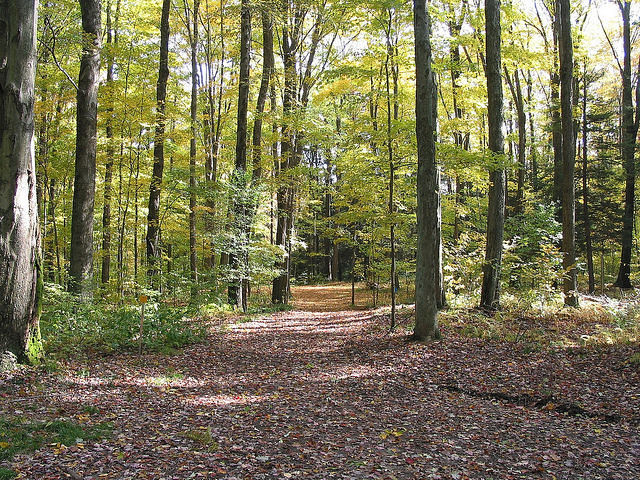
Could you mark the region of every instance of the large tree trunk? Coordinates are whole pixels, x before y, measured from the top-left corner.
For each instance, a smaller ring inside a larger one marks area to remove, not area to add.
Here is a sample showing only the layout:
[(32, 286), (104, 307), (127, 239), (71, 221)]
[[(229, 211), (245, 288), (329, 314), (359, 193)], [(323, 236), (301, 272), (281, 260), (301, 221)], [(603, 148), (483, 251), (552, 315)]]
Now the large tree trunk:
[(0, 0), (0, 353), (7, 351), (13, 352), (20, 360), (36, 361), (40, 353), (39, 319), (42, 282), (39, 246), (38, 208), (36, 196), (35, 160), (33, 151), (36, 53), (37, 0)]
[[(294, 108), (294, 103), (297, 96), (297, 90), (296, 86), (297, 76), (296, 63), (297, 65), (296, 53), (298, 46), (298, 37), (294, 31), (291, 35), (288, 26), (284, 24), (282, 30), (282, 51), (284, 67), (283, 123), (282, 127), (283, 137), (281, 144), (281, 160), (279, 169), (279, 175), (293, 166), (295, 162), (294, 155), (293, 134), (288, 126), (289, 118)], [(291, 230), (291, 226), (293, 214), (293, 192), (291, 186), (279, 185), (277, 195), (277, 219), (275, 244), (286, 250)], [(272, 289), (272, 303), (288, 303), (288, 275), (290, 258), (286, 255), (280, 265), (281, 273), (273, 280)]]
[(248, 262), (248, 248), (252, 208), (247, 202), (247, 190), (249, 186), (247, 180), (247, 124), (250, 78), (251, 21), (248, 0), (242, 0), (241, 15), (241, 21), (240, 68), (238, 94), (238, 111), (237, 120), (235, 170), (233, 180), (233, 203), (234, 229), (237, 236), (230, 254), (230, 264), (234, 277), (228, 288), (229, 304), (234, 305), (240, 305), (245, 313), (247, 309), (247, 295), (248, 291), (246, 287)]
[(574, 83), (573, 70), (573, 49), (571, 33), (571, 23), (570, 0), (557, 0), (557, 13), (560, 23), (559, 49), (560, 53), (560, 90), (562, 130), (562, 227), (563, 235), (562, 244), (564, 279), (563, 283), (564, 303), (568, 306), (578, 306), (577, 280), (577, 272), (575, 254), (575, 184), (574, 180), (575, 160), (575, 151), (573, 109), (573, 87)]
[(632, 252), (634, 216), (635, 188), (635, 154), (636, 138), (638, 130), (638, 93), (640, 89), (636, 86), (636, 111), (634, 120), (634, 108), (632, 94), (631, 56), (630, 10), (631, 6), (631, 1), (618, 1), (623, 21), (623, 42), (624, 54), (623, 67), (621, 72), (622, 80), (622, 143), (621, 147), (622, 157), (625, 173), (625, 201), (621, 240), (622, 244), (621, 259), (617, 278), (614, 285), (621, 288), (632, 288), (630, 277), (630, 271)]
[(71, 233), (70, 272), (69, 290), (82, 296), (90, 295), (93, 272), (93, 224), (95, 192), (97, 130), (97, 97), (99, 80), (101, 37), (101, 19), (100, 0), (80, 0), (83, 34), (83, 46), (78, 85), (77, 103), (76, 153)]
[(413, 334), (413, 339), (422, 340), (439, 338), (437, 298), (439, 294), (437, 278), (439, 261), (439, 239), (437, 238), (439, 230), (438, 199), (439, 193), (438, 174), (435, 155), (436, 99), (437, 93), (434, 76), (431, 66), (432, 56), (430, 39), (431, 31), (430, 20), (425, 0), (414, 0), (414, 24), (416, 75), (416, 126), (418, 161), (417, 190), (417, 224), (418, 242), (416, 266), (415, 304), (416, 322)]
[(157, 288), (157, 282), (158, 264), (161, 257), (160, 244), (160, 197), (164, 166), (164, 146), (166, 122), (165, 114), (166, 110), (166, 101), (167, 83), (169, 75), (168, 60), (168, 46), (170, 30), (169, 19), (171, 0), (163, 0), (160, 29), (161, 36), (160, 41), (160, 60), (156, 94), (156, 122), (154, 144), (154, 155), (153, 172), (151, 177), (147, 219), (146, 252), (149, 268), (148, 273), (151, 278), (152, 287)]
[[(483, 276), (480, 307), (487, 310), (494, 310), (499, 307), (501, 262), (504, 227), (505, 199), (505, 173), (503, 168), (499, 167), (490, 172), (490, 179), (487, 221), (487, 235), (485, 261), (483, 268)], [(503, 97), (501, 73), (501, 43), (500, 0), (485, 0), (486, 30), (486, 71), (488, 98), (488, 144), (490, 151), (497, 156), (502, 156), (504, 152), (503, 121)]]

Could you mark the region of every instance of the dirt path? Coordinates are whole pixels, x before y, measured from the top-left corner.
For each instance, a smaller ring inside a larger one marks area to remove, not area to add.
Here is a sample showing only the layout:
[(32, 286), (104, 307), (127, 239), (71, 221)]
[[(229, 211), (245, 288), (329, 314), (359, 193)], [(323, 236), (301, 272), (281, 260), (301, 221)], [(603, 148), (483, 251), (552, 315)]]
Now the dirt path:
[[(512, 346), (447, 336), (444, 341), (428, 345), (406, 344), (403, 334), (386, 335), (386, 320), (369, 311), (335, 311), (313, 312), (297, 310), (214, 329), (207, 343), (186, 349), (178, 355), (121, 355), (68, 364), (61, 373), (10, 379), (0, 384), (0, 416), (43, 420), (61, 417), (88, 424), (110, 421), (113, 425), (112, 437), (65, 447), (49, 445), (32, 454), (17, 457), (12, 466), (25, 479), (186, 479), (197, 478), (242, 479), (424, 479), (505, 479), (509, 478), (620, 479), (640, 478), (640, 434), (634, 419), (640, 405), (638, 370), (611, 371), (594, 357), (579, 358), (575, 367), (568, 358), (525, 353)], [(591, 411), (618, 411), (620, 418), (574, 416), (556, 411), (553, 404), (535, 405), (513, 399), (498, 400), (481, 392), (500, 391), (535, 397), (548, 388), (553, 395), (573, 395), (566, 385), (576, 385), (575, 400)], [(324, 293), (310, 288), (295, 292), (297, 305), (306, 307)], [(326, 311), (343, 305), (343, 294), (328, 306)], [(592, 362), (590, 375), (583, 375), (584, 362)], [(613, 374), (607, 391), (600, 379)]]
[(364, 288), (362, 284), (357, 284), (355, 291), (355, 308), (351, 304), (351, 284), (343, 283), (333, 283), (335, 284), (321, 285), (298, 286), (292, 288), (292, 304), (298, 310), (309, 312), (336, 312), (352, 310), (362, 310), (372, 303), (372, 296), (370, 290)]

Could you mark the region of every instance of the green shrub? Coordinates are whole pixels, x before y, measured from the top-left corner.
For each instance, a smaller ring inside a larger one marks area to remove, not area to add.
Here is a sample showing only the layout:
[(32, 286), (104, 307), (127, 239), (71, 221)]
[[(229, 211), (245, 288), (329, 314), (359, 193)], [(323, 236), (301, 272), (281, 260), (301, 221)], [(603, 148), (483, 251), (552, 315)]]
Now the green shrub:
[[(52, 291), (47, 297), (48, 302), (44, 307), (40, 323), (45, 351), (59, 355), (66, 355), (82, 351), (95, 351), (103, 353), (138, 349), (140, 322), (140, 305), (115, 306), (97, 302), (91, 303), (81, 303), (74, 301), (73, 297), (52, 289), (47, 289)], [(171, 307), (158, 303), (148, 303), (145, 307), (145, 315), (143, 333), (143, 347), (146, 351), (167, 352), (200, 341), (206, 333), (204, 325), (189, 319), (192, 313), (185, 307)]]

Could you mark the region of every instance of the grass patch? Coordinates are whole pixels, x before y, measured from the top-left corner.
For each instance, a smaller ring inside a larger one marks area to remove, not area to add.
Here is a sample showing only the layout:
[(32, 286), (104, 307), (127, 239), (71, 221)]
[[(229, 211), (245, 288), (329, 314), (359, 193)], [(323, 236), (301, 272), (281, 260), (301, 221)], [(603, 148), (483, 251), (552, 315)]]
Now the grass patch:
[(182, 436), (191, 440), (205, 447), (210, 452), (214, 452), (219, 449), (219, 445), (217, 441), (213, 438), (210, 428), (202, 427), (198, 429), (189, 430), (182, 432)]
[(524, 309), (521, 305), (505, 304), (502, 309), (490, 317), (475, 309), (457, 308), (441, 312), (440, 321), (443, 326), (464, 337), (507, 342), (522, 344), (527, 352), (538, 351), (542, 349), (593, 346), (604, 346), (637, 344), (640, 340), (640, 306), (634, 302), (624, 305), (604, 305), (593, 302), (583, 301), (579, 309), (565, 309), (558, 306), (542, 309), (534, 307)]
[(5, 468), (0, 467), (0, 480), (9, 480), (13, 479), (17, 477), (17, 473), (13, 470)]
[(10, 460), (18, 453), (32, 452), (39, 449), (43, 446), (52, 443), (69, 446), (108, 437), (111, 433), (113, 426), (109, 423), (101, 423), (89, 426), (83, 426), (67, 420), (58, 419), (47, 422), (31, 422), (16, 417), (14, 418), (0, 420), (0, 460)]

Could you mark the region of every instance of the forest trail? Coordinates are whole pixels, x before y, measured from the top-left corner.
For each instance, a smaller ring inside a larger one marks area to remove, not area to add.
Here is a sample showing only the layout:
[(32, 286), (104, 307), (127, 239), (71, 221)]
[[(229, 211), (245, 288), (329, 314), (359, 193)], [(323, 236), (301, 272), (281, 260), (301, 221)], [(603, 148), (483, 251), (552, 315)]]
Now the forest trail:
[[(640, 478), (640, 381), (638, 368), (621, 364), (629, 351), (585, 352), (526, 352), (519, 344), (463, 338), (445, 329), (445, 340), (427, 345), (406, 343), (406, 331), (387, 335), (387, 318), (372, 310), (337, 310), (344, 296), (333, 297), (320, 311), (292, 311), (255, 317), (249, 321), (213, 325), (207, 341), (170, 356), (155, 354), (126, 354), (70, 360), (57, 372), (32, 371), (0, 380), (0, 418), (42, 423), (61, 418), (89, 427), (109, 422), (113, 432), (99, 440), (80, 440), (70, 445), (49, 444), (34, 453), (18, 455), (10, 466), (26, 479), (286, 479), (451, 479), (558, 478), (621, 479)], [(312, 287), (293, 291), (300, 308), (323, 294)], [(579, 405), (585, 415), (564, 412), (560, 405)]]
[(296, 286), (292, 287), (292, 304), (295, 309), (308, 312), (334, 312), (365, 309), (372, 301), (372, 295), (370, 290), (363, 288), (362, 284), (356, 284), (355, 293), (355, 307), (351, 305), (351, 283), (336, 283), (313, 285)]

